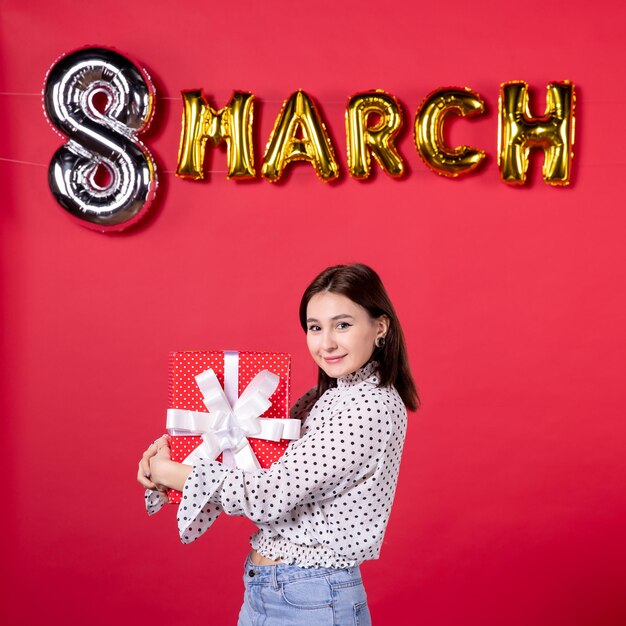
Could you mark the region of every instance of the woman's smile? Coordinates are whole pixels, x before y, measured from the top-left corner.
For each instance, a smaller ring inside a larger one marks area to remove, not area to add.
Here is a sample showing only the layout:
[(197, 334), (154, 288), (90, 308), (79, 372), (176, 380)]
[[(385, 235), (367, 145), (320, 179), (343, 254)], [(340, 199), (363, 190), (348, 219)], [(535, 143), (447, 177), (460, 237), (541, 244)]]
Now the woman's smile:
[(330, 364), (337, 363), (347, 355), (340, 355), (342, 356), (324, 357), (323, 357), (326, 362)]

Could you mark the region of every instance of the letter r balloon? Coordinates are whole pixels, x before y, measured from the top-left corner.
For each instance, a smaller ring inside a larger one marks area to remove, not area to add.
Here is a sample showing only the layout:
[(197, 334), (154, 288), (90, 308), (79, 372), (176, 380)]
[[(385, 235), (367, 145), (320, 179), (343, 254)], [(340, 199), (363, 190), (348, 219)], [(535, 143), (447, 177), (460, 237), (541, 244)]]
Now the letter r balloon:
[[(371, 154), (387, 174), (393, 177), (400, 177), (405, 171), (404, 163), (394, 143), (402, 125), (402, 110), (397, 98), (381, 90), (374, 90), (369, 92), (356, 94), (349, 99), (346, 111), (346, 126), (348, 169), (353, 178), (364, 179), (371, 175)], [(371, 125), (367, 122), (372, 114), (378, 117), (377, 123)]]
[(122, 230), (143, 217), (155, 195), (157, 183), (155, 164), (148, 150), (136, 137), (148, 127), (154, 110), (155, 90), (147, 73), (120, 53), (105, 48), (84, 48), (64, 56), (53, 65), (47, 75), (44, 91), (44, 107), (50, 122), (69, 140), (54, 154), (49, 167), (49, 186), (58, 203), (84, 226), (104, 232)]

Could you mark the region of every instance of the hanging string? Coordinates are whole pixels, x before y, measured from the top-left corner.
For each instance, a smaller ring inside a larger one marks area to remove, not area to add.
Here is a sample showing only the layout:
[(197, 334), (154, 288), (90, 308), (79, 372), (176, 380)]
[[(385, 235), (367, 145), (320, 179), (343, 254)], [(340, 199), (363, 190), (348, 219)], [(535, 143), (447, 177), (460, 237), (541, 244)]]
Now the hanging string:
[[(0, 92), (0, 96), (34, 97), (38, 98), (42, 98), (42, 93), (16, 92)], [(159, 95), (154, 96), (157, 101), (161, 100), (170, 101), (180, 101), (181, 96), (176, 97)], [(285, 100), (274, 100), (258, 99), (256, 100), (262, 104), (283, 104)], [(344, 101), (324, 101), (324, 104), (345, 106), (347, 99)]]
[(0, 157), (0, 161), (1, 161), (23, 165), (28, 165), (40, 167), (48, 167), (46, 164), (20, 160), (2, 157)]
[[(43, 93), (21, 92), (0, 92), (0, 96), (36, 97), (38, 98), (42, 98)], [(610, 105), (621, 104), (621, 100), (594, 100), (584, 99), (584, 105)], [(156, 94), (155, 98), (158, 100), (180, 101), (180, 96), (175, 97)], [(340, 105), (345, 106), (348, 99), (347, 97), (344, 101), (329, 101), (325, 100), (321, 103), (324, 105)], [(282, 104), (285, 100), (269, 100), (256, 98), (261, 104)]]

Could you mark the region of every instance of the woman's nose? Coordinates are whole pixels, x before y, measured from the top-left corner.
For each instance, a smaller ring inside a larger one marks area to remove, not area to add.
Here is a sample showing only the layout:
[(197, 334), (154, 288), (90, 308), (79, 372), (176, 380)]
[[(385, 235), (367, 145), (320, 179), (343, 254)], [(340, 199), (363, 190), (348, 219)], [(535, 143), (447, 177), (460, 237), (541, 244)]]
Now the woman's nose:
[(323, 349), (327, 352), (331, 352), (337, 348), (337, 344), (334, 335), (333, 331), (327, 331), (323, 333), (322, 344)]

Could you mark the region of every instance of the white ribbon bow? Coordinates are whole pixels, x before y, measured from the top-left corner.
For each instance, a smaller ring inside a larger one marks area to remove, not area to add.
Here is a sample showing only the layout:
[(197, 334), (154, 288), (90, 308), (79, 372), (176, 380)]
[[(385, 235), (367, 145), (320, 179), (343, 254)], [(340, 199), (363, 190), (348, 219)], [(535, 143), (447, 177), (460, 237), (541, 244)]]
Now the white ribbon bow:
[(176, 409), (167, 409), (167, 430), (172, 435), (201, 435), (203, 442), (181, 462), (191, 466), (196, 460), (205, 459), (214, 460), (222, 451), (230, 451), (233, 457), (234, 465), (246, 471), (257, 471), (261, 466), (248, 441), (247, 436), (274, 441), (299, 439), (300, 435), (300, 419), (260, 418), (271, 406), (269, 398), (277, 388), (280, 378), (267, 370), (259, 372), (231, 406), (213, 370), (208, 369), (195, 377), (208, 413), (195, 411)]

